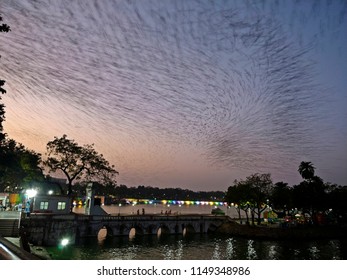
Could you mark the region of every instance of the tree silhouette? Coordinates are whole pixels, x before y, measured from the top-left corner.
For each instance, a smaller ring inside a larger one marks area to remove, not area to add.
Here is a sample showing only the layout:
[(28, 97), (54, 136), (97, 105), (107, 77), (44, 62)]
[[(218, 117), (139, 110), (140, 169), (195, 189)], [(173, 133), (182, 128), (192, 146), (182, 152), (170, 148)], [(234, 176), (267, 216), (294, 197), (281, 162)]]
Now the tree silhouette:
[(299, 166), (298, 171), (302, 177), (303, 179), (308, 180), (312, 180), (314, 176), (315, 172), (315, 168), (311, 162), (308, 162), (302, 161)]
[(243, 210), (244, 210), (248, 221), (248, 211), (251, 210), (252, 220), (252, 224), (254, 224), (254, 216), (257, 215), (257, 224), (260, 224), (261, 220), (261, 214), (267, 207), (267, 200), (270, 196), (273, 186), (272, 180), (270, 174), (260, 174), (256, 173), (247, 177), (246, 180), (240, 181), (235, 181), (233, 186), (229, 187), (225, 198), (228, 203), (236, 203)]
[(115, 175), (119, 173), (109, 163), (105, 158), (94, 149), (93, 145), (87, 145), (81, 146), (73, 140), (68, 139), (66, 135), (64, 135), (60, 138), (55, 137), (54, 140), (47, 143), (47, 153), (48, 157), (46, 161), (44, 161), (44, 165), (48, 167), (50, 171), (54, 172), (59, 170), (63, 172), (67, 179), (68, 185), (68, 194), (71, 196), (73, 181), (81, 179), (93, 181), (100, 181), (103, 183), (107, 184), (115, 180)]
[(292, 195), (292, 188), (288, 187), (288, 183), (282, 182), (277, 182), (274, 186), (274, 188), (271, 195), (271, 205), (274, 209), (274, 210), (282, 212), (283, 212), (285, 215), (287, 210), (293, 208)]
[(26, 148), (21, 144), (16, 142), (15, 140), (7, 138), (0, 142), (0, 192), (5, 190), (8, 191), (13, 192), (19, 189), (24, 183), (34, 181), (43, 181), (44, 179), (43, 173), (39, 165), (41, 161), (41, 155), (33, 151)]
[[(1, 132), (3, 132), (3, 128), (2, 123), (4, 121), (5, 117), (5, 108), (4, 104), (0, 103), (0, 141), (4, 140), (5, 136), (6, 135)], [(6, 24), (0, 24), (0, 32), (8, 32), (10, 31), (10, 27)], [(5, 81), (0, 78), (0, 93), (1, 94), (5, 94), (6, 92), (6, 91), (3, 87), (5, 83)], [(0, 23), (3, 19), (0, 13)], [(0, 96), (0, 102), (2, 98), (1, 95)]]

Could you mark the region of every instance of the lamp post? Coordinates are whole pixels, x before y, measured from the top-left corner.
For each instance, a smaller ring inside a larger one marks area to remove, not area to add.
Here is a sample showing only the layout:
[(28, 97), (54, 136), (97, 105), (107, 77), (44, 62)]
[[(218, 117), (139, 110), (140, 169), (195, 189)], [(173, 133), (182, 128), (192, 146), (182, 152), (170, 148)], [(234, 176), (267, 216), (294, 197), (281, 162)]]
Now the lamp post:
[(26, 189), (26, 194), (27, 198), (26, 202), (25, 211), (27, 215), (28, 218), (30, 216), (31, 204), (31, 199), (35, 197), (37, 193), (37, 190), (33, 189), (28, 189), (27, 191)]
[(120, 202), (118, 206), (119, 206), (119, 211), (118, 216), (120, 216), (120, 209), (122, 204)]

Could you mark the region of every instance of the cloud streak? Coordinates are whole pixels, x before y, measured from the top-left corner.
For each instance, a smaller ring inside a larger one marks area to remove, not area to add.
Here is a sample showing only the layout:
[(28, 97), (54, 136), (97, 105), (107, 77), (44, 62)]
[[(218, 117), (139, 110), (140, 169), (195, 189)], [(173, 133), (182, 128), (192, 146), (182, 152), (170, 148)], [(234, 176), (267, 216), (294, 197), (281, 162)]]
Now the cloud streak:
[[(7, 111), (10, 132), (25, 139), (40, 139), (43, 149), (46, 142), (65, 133), (79, 142), (94, 143), (118, 169), (126, 182), (171, 185), (165, 177), (171, 179), (172, 184), (201, 185), (213, 172), (230, 181), (253, 172), (270, 172), (283, 180), (297, 178), (297, 166), (301, 159), (314, 157), (317, 152), (324, 154), (332, 150), (337, 143), (333, 140), (326, 142), (317, 136), (316, 124), (321, 123), (323, 128), (329, 127), (330, 117), (324, 105), (332, 101), (316, 79), (315, 66), (311, 56), (313, 46), (309, 44), (300, 45), (295, 41), (277, 19), (257, 10), (229, 3), (225, 5), (203, 1), (62, 1), (4, 1), (5, 12), (13, 31), (6, 36), (6, 45), (0, 49), (4, 56), (0, 72), (9, 85)], [(196, 181), (189, 176), (190, 170), (196, 177), (200, 171), (191, 169), (194, 164), (201, 165), (202, 178)]]

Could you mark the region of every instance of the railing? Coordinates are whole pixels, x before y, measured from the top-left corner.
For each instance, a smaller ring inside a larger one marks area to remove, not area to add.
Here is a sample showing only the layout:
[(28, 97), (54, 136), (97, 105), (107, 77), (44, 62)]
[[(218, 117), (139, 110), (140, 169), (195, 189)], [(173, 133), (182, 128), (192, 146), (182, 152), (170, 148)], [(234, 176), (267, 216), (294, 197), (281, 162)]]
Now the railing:
[(85, 220), (102, 221), (129, 221), (134, 220), (141, 221), (139, 220), (146, 221), (150, 220), (157, 221), (164, 221), (187, 220), (227, 220), (231, 218), (227, 216), (207, 214), (150, 214), (138, 215), (134, 214), (120, 215), (95, 215), (73, 214), (63, 214), (59, 215), (55, 214), (51, 214), (35, 213), (36, 214), (31, 214), (30, 219), (43, 219), (66, 220), (76, 220), (81, 221)]
[(40, 260), (40, 258), (26, 251), (19, 247), (18, 247), (14, 244), (6, 239), (2, 237), (0, 237), (0, 259), (5, 260)]

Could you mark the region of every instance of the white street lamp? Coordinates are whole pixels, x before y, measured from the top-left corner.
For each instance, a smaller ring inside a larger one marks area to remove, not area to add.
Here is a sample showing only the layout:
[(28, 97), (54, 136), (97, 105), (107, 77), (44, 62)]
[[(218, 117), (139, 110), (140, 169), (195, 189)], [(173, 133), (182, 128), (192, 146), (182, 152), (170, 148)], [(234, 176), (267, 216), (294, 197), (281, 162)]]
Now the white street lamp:
[(26, 191), (26, 195), (27, 195), (29, 199), (35, 197), (37, 193), (37, 190), (33, 189), (29, 189), (27, 190)]

